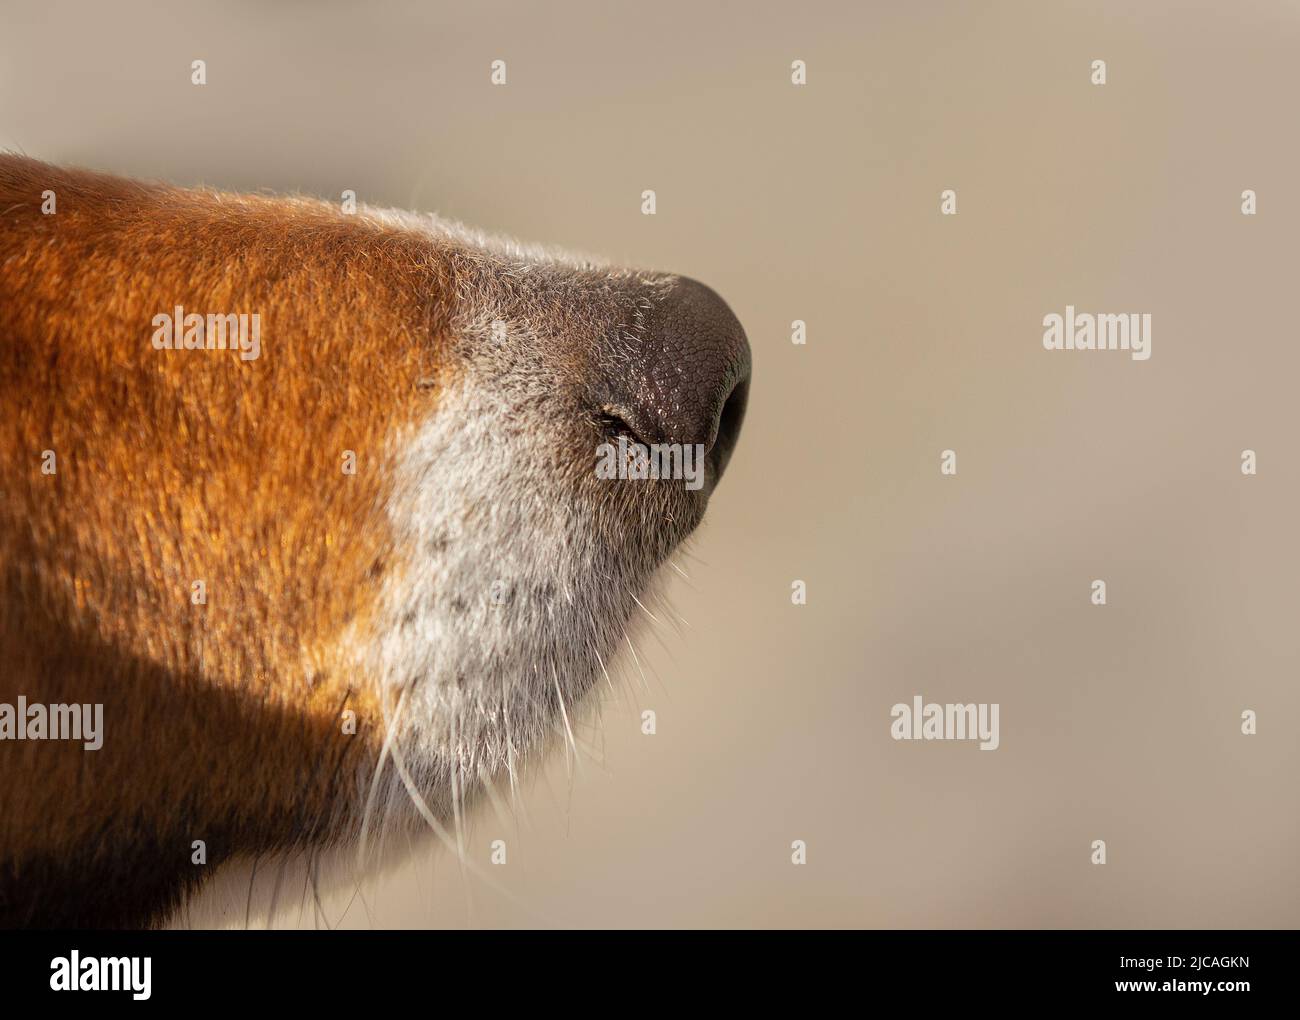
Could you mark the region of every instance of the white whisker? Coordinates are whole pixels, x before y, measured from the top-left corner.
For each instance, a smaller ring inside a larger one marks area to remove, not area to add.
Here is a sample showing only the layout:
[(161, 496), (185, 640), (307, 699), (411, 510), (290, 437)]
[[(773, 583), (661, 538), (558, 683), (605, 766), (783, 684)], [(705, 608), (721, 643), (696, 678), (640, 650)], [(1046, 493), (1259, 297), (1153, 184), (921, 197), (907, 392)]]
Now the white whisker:
[[(581, 762), (578, 756), (577, 744), (570, 723), (562, 691), (559, 682), (558, 673), (553, 673), (553, 679), (561, 713), (564, 729), (567, 735), (567, 740), (572, 756), (572, 761), (579, 771), (581, 770)], [(571, 787), (573, 776), (573, 766), (568, 769)], [(571, 759), (566, 758), (566, 763)]]
[(394, 741), (396, 725), (400, 717), (409, 687), (403, 687), (394, 710), (393, 717), (387, 721), (386, 733), (372, 779), (363, 813), (358, 847), (357, 864), (359, 871), (364, 871), (366, 852), (368, 848), (369, 825), (377, 795), (381, 773)]
[(640, 675), (642, 690), (647, 693), (649, 689), (644, 670), (642, 668), (634, 646), (626, 630), (624, 630), (624, 639), (628, 646), (632, 656), (633, 661)]
[(651, 613), (634, 593), (629, 590), (628, 593), (637, 605), (656, 624), (660, 624), (661, 621)]

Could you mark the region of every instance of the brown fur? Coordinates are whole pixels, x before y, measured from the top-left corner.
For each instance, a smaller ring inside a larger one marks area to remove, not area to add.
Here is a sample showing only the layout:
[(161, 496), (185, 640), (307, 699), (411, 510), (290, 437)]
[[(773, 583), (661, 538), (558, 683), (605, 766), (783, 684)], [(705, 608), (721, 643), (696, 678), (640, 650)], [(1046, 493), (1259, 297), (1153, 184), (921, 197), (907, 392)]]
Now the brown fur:
[[(440, 338), (449, 314), (449, 272), (430, 241), (346, 215), (323, 202), (233, 196), (138, 184), (0, 154), (0, 702), (104, 703), (102, 750), (60, 741), (0, 741), (0, 925), (130, 925), (155, 922), (234, 848), (258, 854), (332, 831), (357, 807), (355, 763), (378, 752), (377, 707), (331, 642), (347, 624), (364, 619), (386, 564), (382, 501), (389, 436), (436, 402)], [(155, 351), (150, 319), (178, 305), (197, 312), (259, 312), (263, 354), (249, 363), (228, 351)], [(345, 704), (361, 717), (357, 736), (343, 735), (338, 715)], [(190, 586), (198, 578), (207, 584), (207, 605), (191, 605)], [(207, 868), (191, 864), (192, 840), (208, 844)], [(357, 475), (342, 474), (343, 450), (357, 451)], [(41, 474), (43, 450), (57, 454), (57, 475)], [(57, 213), (40, 212), (44, 190), (57, 193)]]

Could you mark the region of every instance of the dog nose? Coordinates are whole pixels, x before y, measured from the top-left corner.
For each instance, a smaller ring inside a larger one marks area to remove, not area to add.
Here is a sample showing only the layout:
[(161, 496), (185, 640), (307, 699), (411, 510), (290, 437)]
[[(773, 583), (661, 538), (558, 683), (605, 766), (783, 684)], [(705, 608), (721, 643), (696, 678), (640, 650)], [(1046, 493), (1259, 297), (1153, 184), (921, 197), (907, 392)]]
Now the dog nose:
[(642, 443), (701, 445), (713, 464), (716, 478), (720, 477), (735, 446), (745, 412), (751, 371), (751, 352), (743, 329), (727, 304), (712, 289), (692, 279), (679, 277), (641, 313), (633, 327), (622, 330), (614, 351), (605, 351), (605, 413), (621, 418)]

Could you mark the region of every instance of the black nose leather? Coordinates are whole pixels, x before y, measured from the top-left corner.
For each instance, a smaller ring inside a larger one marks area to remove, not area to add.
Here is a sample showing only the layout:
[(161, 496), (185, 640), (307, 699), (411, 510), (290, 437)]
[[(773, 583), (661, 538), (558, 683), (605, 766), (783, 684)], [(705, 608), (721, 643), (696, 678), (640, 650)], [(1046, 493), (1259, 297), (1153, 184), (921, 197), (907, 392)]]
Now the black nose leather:
[(605, 369), (605, 412), (622, 419), (643, 443), (702, 444), (715, 468), (715, 478), (720, 476), (734, 448), (744, 416), (751, 370), (751, 354), (744, 330), (726, 303), (712, 289), (690, 278), (677, 278), (664, 295), (657, 296), (634, 330), (625, 330)]

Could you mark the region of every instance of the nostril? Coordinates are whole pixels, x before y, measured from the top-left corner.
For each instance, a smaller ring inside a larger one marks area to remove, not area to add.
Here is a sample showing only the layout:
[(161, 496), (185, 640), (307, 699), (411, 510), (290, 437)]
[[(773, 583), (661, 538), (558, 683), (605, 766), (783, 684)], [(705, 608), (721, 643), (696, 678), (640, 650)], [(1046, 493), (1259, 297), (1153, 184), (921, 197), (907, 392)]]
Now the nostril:
[(747, 377), (740, 380), (727, 398), (722, 409), (715, 441), (710, 454), (715, 460), (718, 476), (722, 473), (736, 445), (746, 411), (749, 382)]
[(643, 445), (650, 445), (632, 421), (633, 416), (623, 409), (612, 405), (604, 405), (594, 419), (600, 432), (609, 439), (615, 440), (622, 436), (627, 437), (629, 441)]

